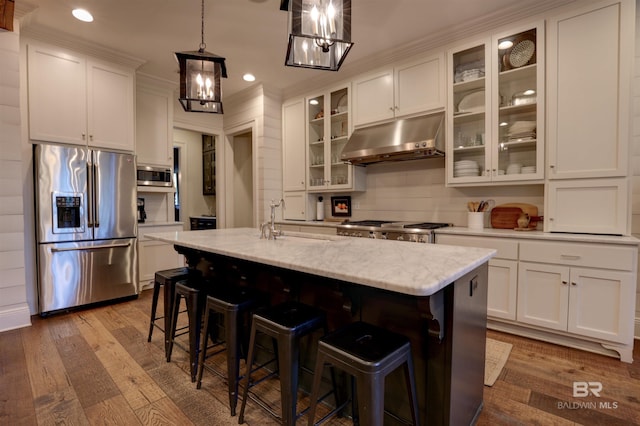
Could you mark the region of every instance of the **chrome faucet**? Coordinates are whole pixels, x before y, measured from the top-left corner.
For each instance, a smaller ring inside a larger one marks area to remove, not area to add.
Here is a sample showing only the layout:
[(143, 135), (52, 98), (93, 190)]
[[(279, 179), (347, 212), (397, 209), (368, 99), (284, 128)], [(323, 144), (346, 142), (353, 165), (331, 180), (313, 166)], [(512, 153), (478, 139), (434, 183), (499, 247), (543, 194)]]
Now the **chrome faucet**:
[(275, 240), (277, 236), (281, 236), (282, 234), (281, 230), (275, 230), (275, 208), (282, 206), (283, 211), (285, 207), (285, 203), (283, 197), (276, 203), (272, 198), (270, 205), (270, 221), (261, 224), (261, 239), (273, 239)]

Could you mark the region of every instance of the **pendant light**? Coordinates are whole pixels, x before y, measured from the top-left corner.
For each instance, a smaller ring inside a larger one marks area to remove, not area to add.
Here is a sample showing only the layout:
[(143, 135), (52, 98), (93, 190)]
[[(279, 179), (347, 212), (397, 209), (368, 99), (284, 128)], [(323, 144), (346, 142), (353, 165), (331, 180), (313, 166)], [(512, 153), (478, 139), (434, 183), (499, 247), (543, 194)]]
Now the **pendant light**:
[(291, 66), (335, 71), (339, 69), (353, 44), (351, 40), (351, 0), (281, 0), (280, 9), (289, 11), (289, 38), (285, 66)]
[(179, 100), (186, 112), (223, 113), (221, 97), (220, 77), (228, 78), (224, 58), (205, 51), (206, 45), (204, 41), (204, 0), (202, 0), (201, 19), (201, 42), (198, 51), (175, 52), (175, 56), (180, 68), (180, 95)]

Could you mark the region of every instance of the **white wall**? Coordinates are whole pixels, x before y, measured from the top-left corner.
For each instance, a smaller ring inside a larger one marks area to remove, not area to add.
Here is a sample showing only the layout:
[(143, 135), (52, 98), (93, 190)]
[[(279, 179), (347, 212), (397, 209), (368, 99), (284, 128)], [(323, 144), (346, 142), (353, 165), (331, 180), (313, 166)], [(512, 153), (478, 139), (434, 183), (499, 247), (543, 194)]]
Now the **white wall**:
[[(636, 19), (634, 79), (633, 83), (632, 110), (632, 130), (631, 128), (632, 139), (631, 143), (632, 147), (631, 157), (632, 183), (632, 234), (640, 239), (640, 0), (636, 0)], [(636, 304), (635, 337), (640, 339), (640, 282), (637, 287)], [(640, 257), (638, 262), (640, 265)]]
[[(269, 203), (271, 199), (278, 200), (282, 197), (282, 162), (281, 95), (261, 86), (255, 86), (224, 102), (224, 125), (225, 133), (229, 133), (231, 129), (249, 128), (253, 129), (253, 156), (254, 204), (255, 220), (259, 223), (269, 216)], [(229, 164), (234, 160), (225, 153), (224, 161)], [(218, 202), (223, 204), (222, 195), (218, 193)], [(281, 219), (281, 210), (277, 215)], [(221, 207), (217, 210), (220, 214)]]
[[(8, 330), (30, 325), (30, 311), (27, 302), (25, 267), (25, 246), (26, 242), (23, 203), (23, 169), (21, 135), (20, 84), (20, 46), (18, 33), (0, 30), (0, 92), (2, 96), (0, 100), (0, 331)], [(14, 24), (16, 31), (19, 27), (17, 20)]]
[[(384, 163), (367, 166), (366, 175), (366, 191), (362, 193), (352, 193), (352, 220), (369, 219), (385, 219), (401, 221), (430, 221), (449, 222), (459, 226), (467, 226), (467, 202), (492, 198), (498, 204), (513, 202), (529, 203), (537, 206), (539, 215), (543, 215), (543, 185), (529, 185), (459, 188), (445, 187), (445, 179), (444, 158), (430, 159), (391, 163)], [(329, 203), (330, 195), (325, 200), (325, 217), (330, 217)]]

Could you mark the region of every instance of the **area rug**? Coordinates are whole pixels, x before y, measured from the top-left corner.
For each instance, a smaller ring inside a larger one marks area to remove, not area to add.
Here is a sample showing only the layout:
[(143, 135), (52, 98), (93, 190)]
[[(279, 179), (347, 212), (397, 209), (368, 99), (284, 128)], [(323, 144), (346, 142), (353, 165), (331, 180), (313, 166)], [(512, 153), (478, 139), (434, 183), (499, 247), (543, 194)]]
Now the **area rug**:
[(484, 384), (487, 386), (492, 386), (495, 382), (500, 374), (507, 361), (512, 348), (512, 344), (507, 343), (487, 338), (486, 345), (485, 371), (484, 374)]

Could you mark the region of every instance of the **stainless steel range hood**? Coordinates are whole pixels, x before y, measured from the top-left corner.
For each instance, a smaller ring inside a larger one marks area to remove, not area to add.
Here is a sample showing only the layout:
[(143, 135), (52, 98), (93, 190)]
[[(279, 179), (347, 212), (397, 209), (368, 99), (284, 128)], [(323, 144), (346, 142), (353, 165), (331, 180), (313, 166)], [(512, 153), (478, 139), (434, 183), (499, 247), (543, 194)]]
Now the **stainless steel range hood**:
[(354, 130), (342, 152), (341, 159), (355, 165), (364, 165), (388, 161), (399, 161), (444, 156), (444, 140), (443, 136), (444, 112), (434, 114), (396, 120), (392, 122)]

